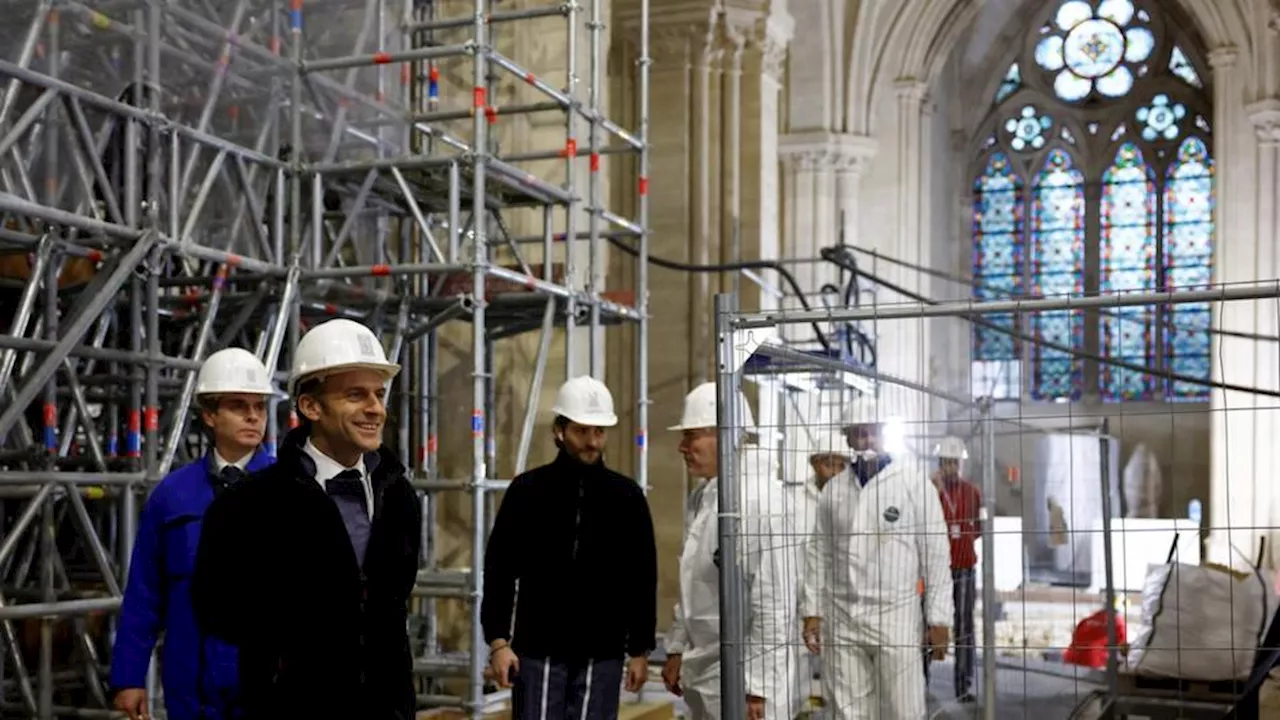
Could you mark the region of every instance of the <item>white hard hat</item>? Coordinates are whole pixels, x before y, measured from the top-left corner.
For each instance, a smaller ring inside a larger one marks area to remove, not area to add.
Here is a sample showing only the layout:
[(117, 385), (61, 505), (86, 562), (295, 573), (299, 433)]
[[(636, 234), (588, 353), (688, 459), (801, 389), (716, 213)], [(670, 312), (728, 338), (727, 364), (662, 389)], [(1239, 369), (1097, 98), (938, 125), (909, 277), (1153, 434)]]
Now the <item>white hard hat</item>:
[[(667, 430), (679, 431), (717, 427), (717, 391), (715, 382), (705, 382), (696, 387), (685, 396), (682, 415), (679, 424), (671, 426)], [(748, 434), (756, 433), (753, 415), (744, 395), (738, 390), (737, 428)]]
[(567, 381), (560, 387), (552, 412), (581, 425), (600, 427), (614, 427), (618, 422), (611, 393), (604, 384), (590, 376), (580, 376)]
[(241, 348), (227, 348), (212, 354), (205, 360), (198, 373), (195, 392), (195, 396), (234, 393), (269, 395), (274, 393), (268, 372), (263, 364), (253, 353)]
[(967, 450), (964, 442), (960, 438), (953, 436), (947, 436), (935, 447), (934, 454), (937, 458), (964, 460), (968, 458)]
[(841, 428), (846, 429), (862, 425), (880, 424), (885, 422), (889, 418), (879, 416), (878, 404), (874, 396), (864, 395), (855, 399), (843, 408)]
[(388, 382), (400, 372), (400, 366), (388, 361), (381, 343), (371, 330), (360, 323), (347, 319), (334, 319), (315, 326), (299, 341), (288, 381), (289, 395), (296, 395), (297, 386), (300, 380), (311, 377), (330, 374), (338, 370), (366, 369), (380, 372)]
[(821, 456), (837, 455), (851, 457), (852, 453), (843, 432), (835, 428), (828, 428), (818, 432), (811, 442), (809, 457), (813, 458)]

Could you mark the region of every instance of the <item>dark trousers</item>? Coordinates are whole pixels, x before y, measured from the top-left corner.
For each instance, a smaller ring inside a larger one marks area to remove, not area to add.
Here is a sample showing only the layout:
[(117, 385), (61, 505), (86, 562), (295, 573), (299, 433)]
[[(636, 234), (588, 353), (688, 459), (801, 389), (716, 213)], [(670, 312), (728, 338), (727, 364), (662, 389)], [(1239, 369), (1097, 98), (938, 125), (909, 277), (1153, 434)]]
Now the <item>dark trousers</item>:
[(954, 682), (957, 696), (964, 695), (972, 690), (976, 652), (975, 628), (976, 582), (975, 571), (972, 567), (965, 569), (953, 569), (953, 594), (955, 614), (953, 630), (955, 651)]
[[(954, 614), (952, 633), (955, 651), (954, 686), (957, 697), (972, 692), (976, 651), (974, 612), (976, 601), (976, 577), (974, 568), (952, 569)], [(927, 684), (930, 672), (931, 653), (929, 647), (924, 648), (924, 671)], [(925, 641), (927, 646), (927, 626)]]
[(614, 720), (618, 719), (623, 669), (622, 659), (565, 662), (553, 659), (520, 656), (512, 694), (513, 720)]

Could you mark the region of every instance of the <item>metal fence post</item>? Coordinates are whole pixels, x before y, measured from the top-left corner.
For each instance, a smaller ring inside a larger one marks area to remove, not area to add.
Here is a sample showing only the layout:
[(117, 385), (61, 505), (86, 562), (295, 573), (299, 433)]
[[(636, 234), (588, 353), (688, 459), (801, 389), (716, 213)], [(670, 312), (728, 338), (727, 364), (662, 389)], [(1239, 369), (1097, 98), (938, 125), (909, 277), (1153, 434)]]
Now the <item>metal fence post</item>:
[(740, 376), (736, 369), (734, 332), (731, 326), (731, 315), (737, 308), (737, 297), (732, 294), (716, 294), (715, 305), (718, 367), (716, 372), (718, 453), (718, 508), (721, 656), (721, 718), (746, 718), (746, 702), (744, 652), (743, 576), (738, 557), (738, 540), (740, 532), (740, 484), (737, 465), (737, 451), (741, 438), (738, 384)]
[(990, 398), (981, 400), (983, 481), (982, 540), (982, 609), (983, 637), (982, 646), (983, 688), (982, 703), (984, 720), (996, 720), (997, 672), (995, 625), (995, 613), (997, 605), (995, 582), (995, 562), (994, 523), (997, 487), (996, 476), (994, 404)]

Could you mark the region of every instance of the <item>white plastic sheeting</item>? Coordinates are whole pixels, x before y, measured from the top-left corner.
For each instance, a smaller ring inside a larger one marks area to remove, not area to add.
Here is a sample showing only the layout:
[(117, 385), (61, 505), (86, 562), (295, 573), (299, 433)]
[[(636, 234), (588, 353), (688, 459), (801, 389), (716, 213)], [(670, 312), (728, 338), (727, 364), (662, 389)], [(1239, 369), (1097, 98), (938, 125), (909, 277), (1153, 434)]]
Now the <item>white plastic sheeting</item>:
[[(1088, 586), (1092, 579), (1092, 545), (1101, 541), (1088, 531), (1102, 516), (1102, 437), (1096, 434), (1074, 433), (1050, 433), (1036, 439), (1033, 453), (1027, 455), (1035, 460), (1026, 468), (1024, 486), (1030, 494), (1024, 512), (1028, 543), (1028, 579), (1034, 582)], [(1109, 437), (1107, 467), (1113, 517), (1120, 515), (1119, 468), (1119, 441)]]
[[(1189, 565), (1198, 565), (1201, 561), (1200, 526), (1188, 519), (1114, 518), (1111, 523), (1113, 581), (1117, 592), (1141, 592), (1145, 587), (1149, 568), (1167, 562), (1170, 558), (1170, 549), (1177, 543), (1174, 561)], [(1092, 545), (1092, 580), (1089, 592), (1105, 591), (1106, 573), (1102, 519), (1098, 518), (1089, 529), (1095, 541)]]
[(1234, 573), (1219, 567), (1171, 563), (1151, 566), (1143, 592), (1142, 617), (1143, 630), (1132, 641), (1126, 664), (1132, 672), (1145, 675), (1205, 681), (1244, 679), (1251, 673), (1259, 640), (1275, 608), (1274, 575), (1265, 571), (1261, 579), (1255, 574)]
[(1127, 518), (1156, 518), (1161, 516), (1160, 503), (1163, 493), (1163, 482), (1158, 458), (1146, 445), (1138, 443), (1124, 468), (1123, 483)]

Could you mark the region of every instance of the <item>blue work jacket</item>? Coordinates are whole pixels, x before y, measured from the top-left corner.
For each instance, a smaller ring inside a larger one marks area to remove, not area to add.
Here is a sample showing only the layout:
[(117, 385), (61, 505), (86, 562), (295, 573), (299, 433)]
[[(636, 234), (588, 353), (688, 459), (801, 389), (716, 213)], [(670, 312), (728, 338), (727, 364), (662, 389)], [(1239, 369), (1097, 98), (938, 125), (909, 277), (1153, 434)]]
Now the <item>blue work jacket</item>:
[[(214, 499), (214, 460), (211, 454), (171, 472), (151, 493), (141, 513), (112, 656), (111, 679), (115, 689), (144, 688), (151, 656), (162, 631), (165, 638), (161, 663), (165, 705), (170, 720), (224, 720), (235, 717), (238, 688), (237, 649), (219, 640), (202, 635), (196, 624), (190, 596), (190, 582), (205, 512)], [(275, 459), (259, 448), (246, 468), (251, 473), (271, 465)]]

